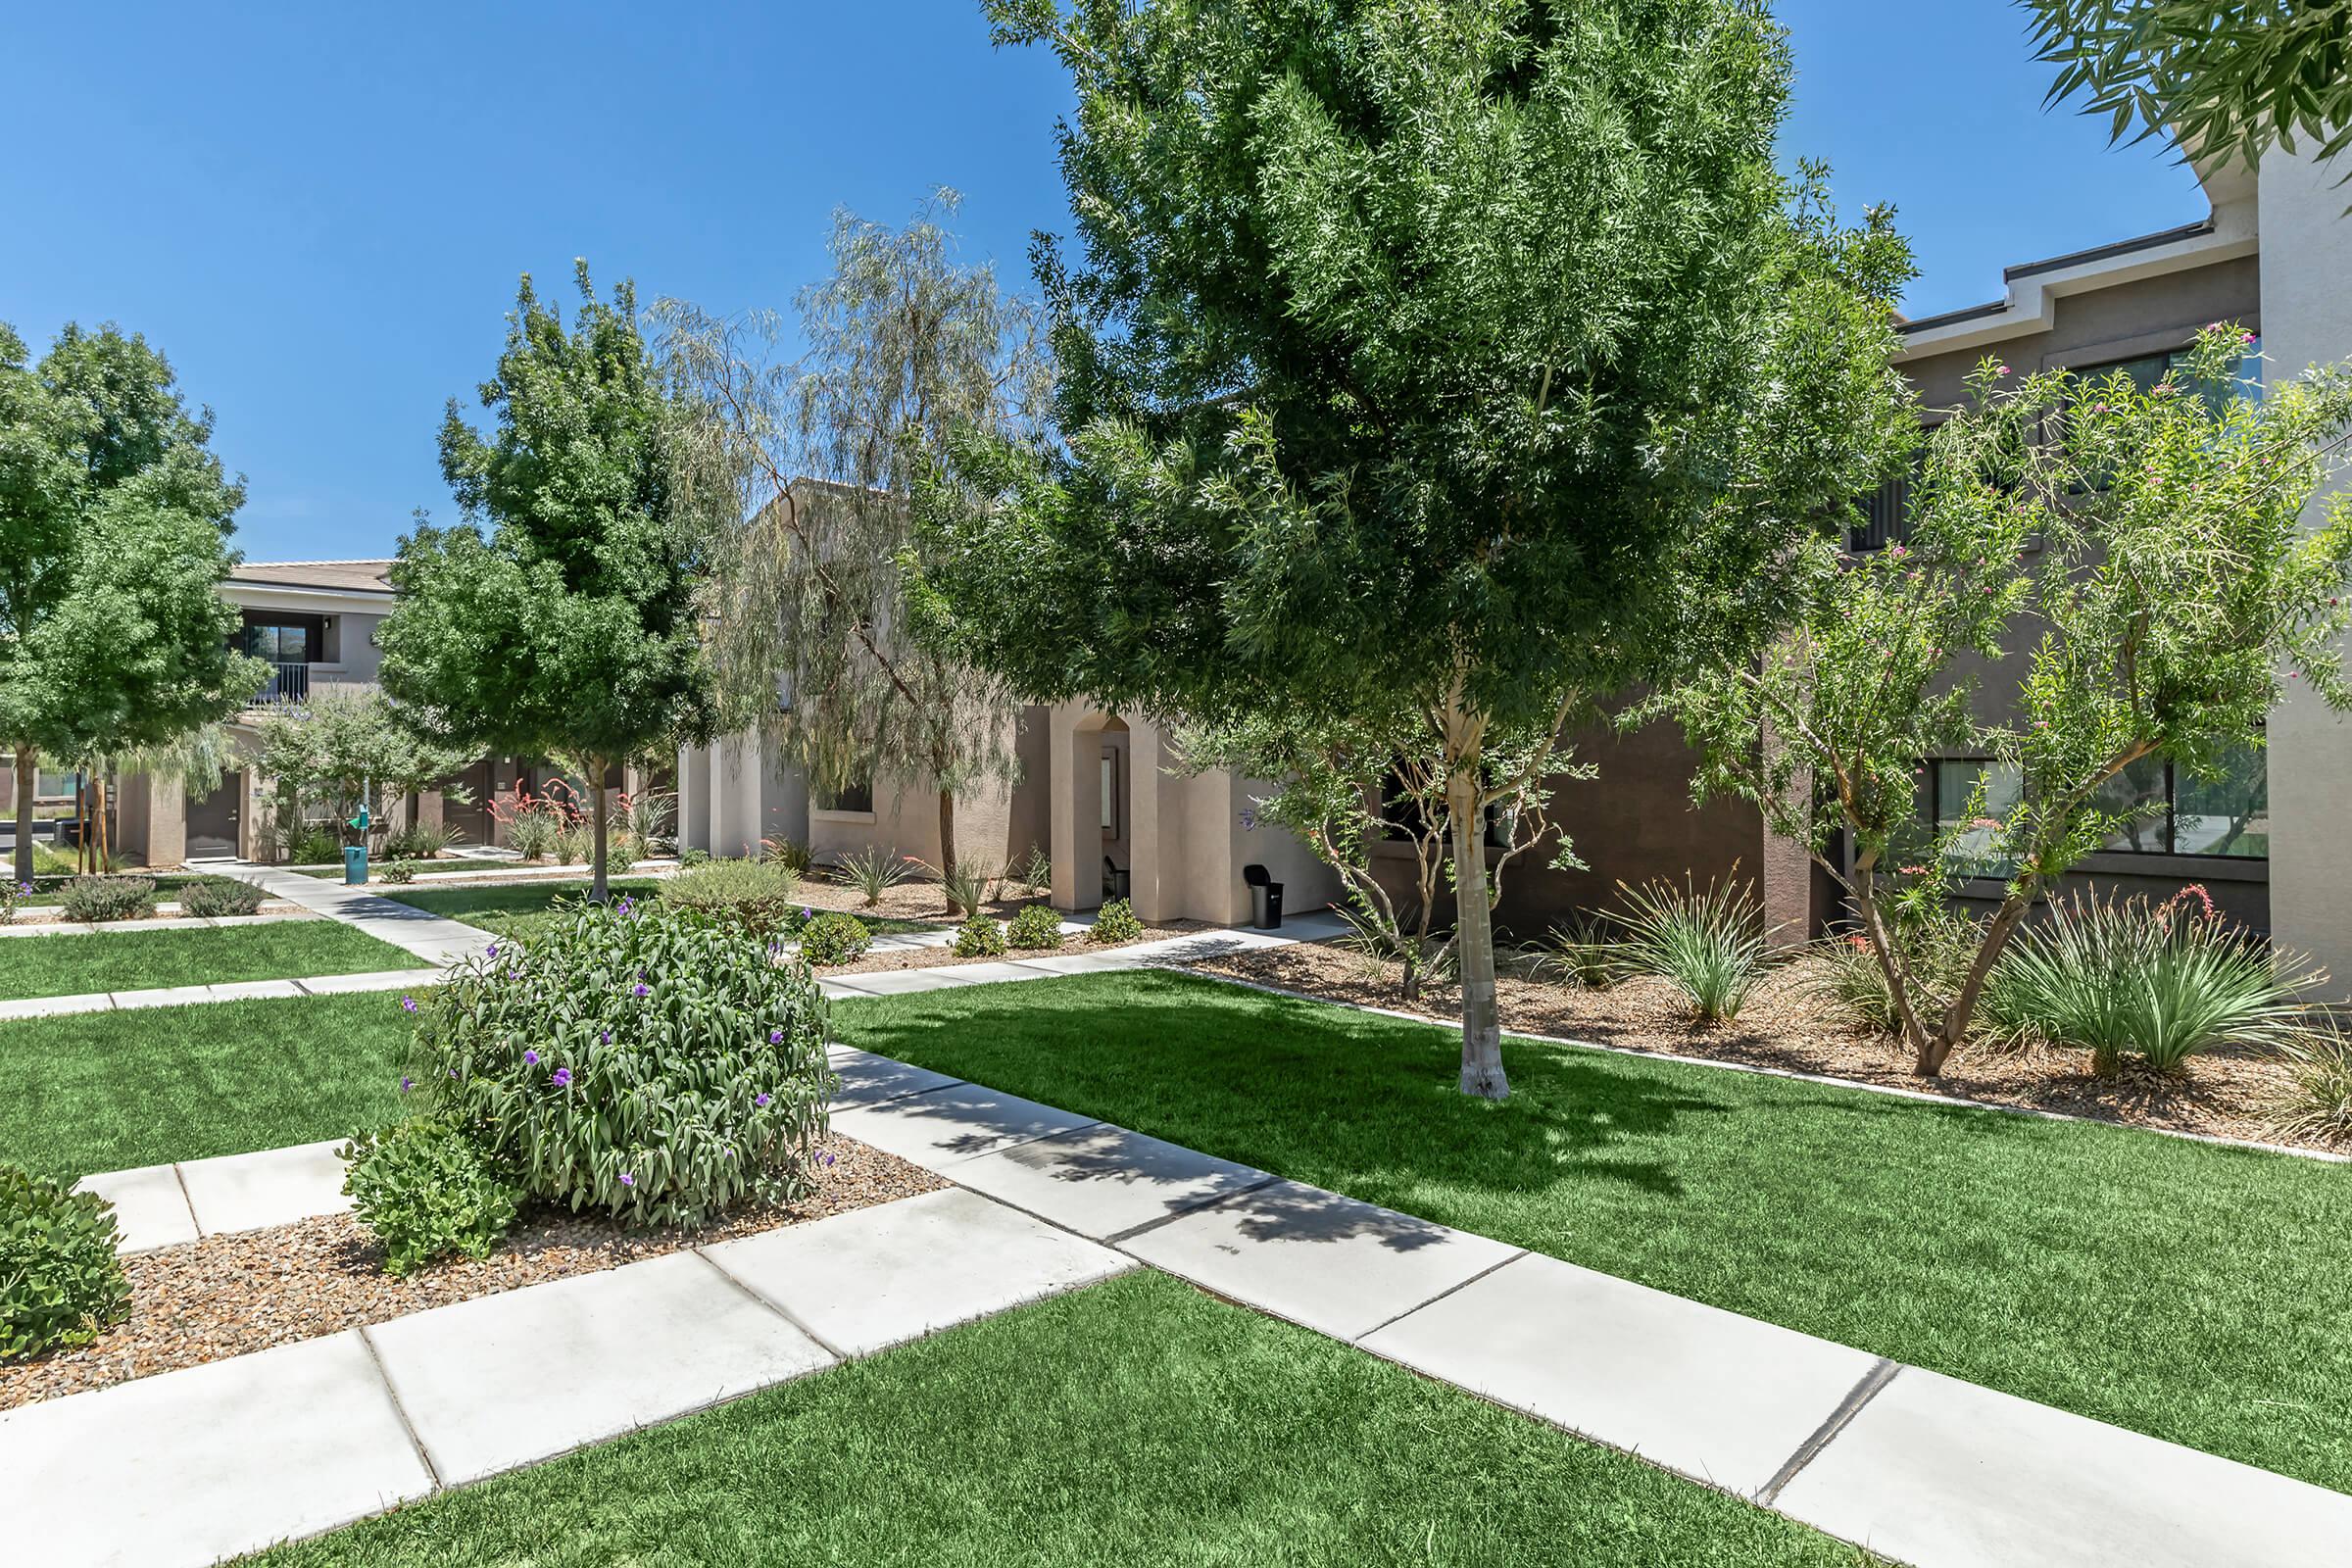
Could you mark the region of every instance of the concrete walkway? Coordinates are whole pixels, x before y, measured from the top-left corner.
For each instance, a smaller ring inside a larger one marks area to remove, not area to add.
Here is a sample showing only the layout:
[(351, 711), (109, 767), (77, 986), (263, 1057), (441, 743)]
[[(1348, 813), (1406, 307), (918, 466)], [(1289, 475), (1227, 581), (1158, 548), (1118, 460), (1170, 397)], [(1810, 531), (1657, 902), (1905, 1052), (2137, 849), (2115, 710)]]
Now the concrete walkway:
[(341, 922), (410, 952), (436, 967), (473, 956), (498, 939), (488, 932), (369, 892), (366, 887), (355, 887), (247, 862), (224, 862), (218, 867), (220, 874), (253, 884), (273, 897)]

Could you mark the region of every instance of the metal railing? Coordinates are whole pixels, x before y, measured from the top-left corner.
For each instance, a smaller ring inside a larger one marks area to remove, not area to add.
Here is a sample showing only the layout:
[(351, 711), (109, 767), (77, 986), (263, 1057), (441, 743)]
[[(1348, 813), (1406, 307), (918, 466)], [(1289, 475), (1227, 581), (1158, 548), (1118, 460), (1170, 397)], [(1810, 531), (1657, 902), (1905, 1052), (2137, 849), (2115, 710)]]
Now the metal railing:
[(253, 701), (258, 706), (276, 704), (297, 704), (309, 700), (311, 685), (311, 665), (303, 662), (272, 662), (272, 675), (259, 691)]

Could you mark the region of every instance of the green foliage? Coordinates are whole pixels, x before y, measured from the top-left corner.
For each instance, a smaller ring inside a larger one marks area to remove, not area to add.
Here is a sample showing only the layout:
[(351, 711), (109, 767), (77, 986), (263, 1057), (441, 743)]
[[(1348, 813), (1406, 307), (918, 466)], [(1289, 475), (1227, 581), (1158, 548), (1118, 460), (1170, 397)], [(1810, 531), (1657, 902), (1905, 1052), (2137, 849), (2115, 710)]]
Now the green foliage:
[(264, 891), (257, 886), (233, 878), (206, 876), (184, 884), (178, 889), (177, 900), (182, 915), (210, 918), (247, 916), (257, 913), (266, 898)]
[(289, 812), (298, 802), (318, 803), (336, 826), (353, 818), (371, 794), (378, 803), (388, 794), (419, 792), (469, 765), (469, 753), (421, 739), (379, 691), (365, 690), (328, 692), (310, 702), (267, 714), (256, 726), (260, 736), (259, 768), (280, 786), (281, 812)]
[(101, 1330), (126, 1317), (131, 1294), (117, 1252), (117, 1225), (112, 1204), (92, 1194), (73, 1194), (61, 1183), (32, 1175), (13, 1163), (0, 1162), (0, 1361), (35, 1355), (51, 1349), (89, 1343)]
[(580, 906), (529, 943), (503, 942), (451, 970), (418, 1014), (413, 1076), (426, 1114), (445, 1115), (467, 1130), (487, 1156), (514, 1169), (526, 1193), (575, 1209), (594, 1208), (632, 1224), (700, 1224), (743, 1201), (783, 1202), (804, 1194), (833, 1085), (824, 1054), (825, 1006), (804, 965), (775, 963), (760, 941), (674, 909), (624, 900), (616, 906)]
[[(787, 838), (760, 840), (761, 858), (775, 861), (796, 876), (806, 877), (811, 869), (812, 858), (808, 845), (804, 841)], [(687, 851), (687, 855), (703, 854), (698, 851)]]
[(957, 927), (953, 950), (958, 957), (999, 956), (1006, 951), (1006, 940), (1004, 924), (986, 913), (973, 913)]
[(1043, 895), (1050, 892), (1052, 885), (1052, 860), (1046, 853), (1033, 844), (1017, 868), (1008, 866), (1006, 872), (1006, 880), (1017, 882), (1023, 889), (1032, 894)]
[(387, 858), (430, 860), (439, 858), (463, 836), (457, 829), (441, 824), (419, 822), (399, 829), (387, 835), (383, 841), (382, 852)]
[(0, 926), (14, 922), (20, 899), (29, 894), (34, 884), (27, 882), (21, 883), (11, 876), (0, 876)]
[(869, 950), (872, 938), (869, 928), (854, 915), (840, 911), (825, 911), (810, 917), (799, 930), (799, 950), (802, 956), (809, 964), (830, 965), (851, 961)]
[(1134, 910), (1130, 900), (1122, 898), (1108, 901), (1099, 908), (1096, 920), (1089, 930), (1089, 940), (1097, 944), (1109, 945), (1136, 941), (1143, 936), (1143, 925)]
[(878, 906), (884, 892), (906, 880), (915, 868), (915, 863), (909, 858), (886, 853), (878, 848), (870, 848), (862, 852), (844, 857), (837, 862), (836, 873), (843, 882), (858, 889), (865, 906), (869, 907)]
[(1754, 986), (1763, 978), (1766, 944), (1760, 909), (1746, 884), (1710, 882), (1703, 891), (1656, 881), (1637, 889), (1620, 884), (1627, 911), (1620, 918), (1626, 933), (1617, 953), (1628, 973), (1652, 975), (1670, 981), (1690, 1003), (1694, 1015), (1704, 1023), (1735, 1019)]
[(2234, 0), (2021, 0), (2031, 12), (2037, 58), (2062, 67), (2044, 101), (2050, 105), (2081, 96), (2083, 114), (2109, 117), (2111, 137), (2120, 142), (2136, 122), (2134, 141), (2156, 134), (2203, 158), (2254, 168), (2265, 148), (2309, 139), (2313, 161), (2325, 162), (2352, 145), (2352, 11), (2339, 1), (2245, 4)]
[(1587, 915), (1549, 930), (1541, 945), (1540, 971), (1554, 973), (1588, 990), (1605, 990), (1622, 975), (1609, 926), (1594, 916)]
[[(499, 368), (480, 392), (498, 426), (487, 439), (464, 422), (453, 399), (440, 435), (442, 467), (468, 524), (444, 530), (421, 522), (403, 542), (391, 575), (400, 602), (378, 631), (384, 688), (428, 739), (468, 752), (567, 758), (600, 781), (611, 762), (708, 735), (712, 717), (709, 671), (697, 621), (696, 585), (704, 566), (696, 543), (698, 502), (676, 472), (684, 410), (673, 401), (640, 340), (633, 288), (624, 281), (609, 305), (596, 300), (584, 262), (576, 272), (582, 301), (569, 331), (524, 277)], [(590, 810), (602, 820), (607, 795), (592, 789)], [(601, 899), (607, 873), (600, 855), (595, 883)]]
[(2252, 935), (2225, 923), (2206, 902), (2203, 888), (2193, 887), (2172, 901), (2152, 907), (2144, 899), (2107, 901), (2085, 898), (2052, 903), (2048, 919), (2020, 933), (1993, 970), (1982, 1004), (1985, 1024), (2014, 1039), (2090, 1050), (2094, 1072), (2113, 1076), (2132, 1054), (2157, 1072), (2180, 1072), (2190, 1054), (2224, 1043), (2277, 1045), (2288, 1038), (2300, 1011), (2294, 998), (2316, 975), (2284, 966)]
[[(1888, 909), (1882, 927), (1898, 952), (1905, 974), (1920, 976), (1931, 994), (1955, 995), (1984, 938), (1980, 922), (1936, 899), (1899, 901)], [(1817, 997), (1832, 1004), (1859, 1027), (1900, 1035), (1903, 1025), (1886, 965), (1882, 964), (1867, 935), (1857, 931), (1817, 945), (1818, 963), (1811, 988)]]
[(383, 864), (376, 873), (379, 880), (391, 885), (407, 885), (414, 882), (417, 871), (416, 863), (404, 860), (397, 860)]
[(2279, 1048), (2290, 1068), (2290, 1082), (2268, 1108), (2272, 1123), (2283, 1136), (2336, 1143), (2352, 1142), (2352, 1041), (2338, 1025), (2330, 1024), (2294, 1035)]
[(781, 862), (773, 859), (706, 859), (662, 883), (662, 900), (665, 904), (765, 938), (785, 928), (795, 917), (803, 896), (800, 878)]
[(386, 1272), (402, 1276), (452, 1252), (474, 1260), (488, 1256), (514, 1221), (520, 1190), (484, 1157), (466, 1129), (444, 1119), (411, 1119), (381, 1131), (362, 1132), (338, 1152), (349, 1163), (342, 1191), (353, 1199), (356, 1215), (384, 1248)]
[(681, 850), (678, 858), (681, 868), (691, 868), (709, 863), (712, 858), (709, 851), (698, 847), (691, 847)]
[(1059, 948), (1063, 941), (1059, 913), (1047, 905), (1033, 904), (1021, 907), (1007, 924), (1006, 939), (1009, 946), (1016, 949), (1047, 949)]
[(157, 890), (154, 880), (138, 876), (79, 876), (65, 884), (60, 902), (65, 919), (77, 922), (109, 922), (143, 917), (153, 912)]
[(975, 913), (995, 895), (998, 879), (982, 869), (978, 862), (967, 859), (935, 869), (951, 913)]
[(549, 811), (533, 809), (516, 813), (508, 824), (508, 845), (527, 860), (542, 860), (557, 851), (564, 831), (562, 821)]

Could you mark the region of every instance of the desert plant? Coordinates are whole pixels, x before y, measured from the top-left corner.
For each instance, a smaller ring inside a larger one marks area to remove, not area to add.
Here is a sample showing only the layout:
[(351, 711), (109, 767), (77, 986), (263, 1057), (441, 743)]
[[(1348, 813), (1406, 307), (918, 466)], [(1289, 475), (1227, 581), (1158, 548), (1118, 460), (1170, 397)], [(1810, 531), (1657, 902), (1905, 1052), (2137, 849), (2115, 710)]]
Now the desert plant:
[(591, 852), (591, 841), (588, 829), (577, 822), (568, 822), (558, 828), (550, 848), (550, 855), (558, 865), (569, 865), (585, 863)]
[(1354, 957), (1368, 979), (1382, 979), (1392, 963), (1400, 967), (1399, 997), (1408, 1003), (1419, 1000), (1425, 987), (1448, 985), (1458, 978), (1458, 963), (1450, 933), (1437, 932), (1426, 935), (1399, 919), (1392, 907), (1372, 900), (1358, 899), (1352, 907), (1341, 906), (1335, 910), (1348, 929), (1334, 945)]
[(1626, 934), (1619, 951), (1626, 971), (1664, 978), (1684, 994), (1699, 1021), (1712, 1022), (1734, 1019), (1763, 974), (1766, 941), (1760, 911), (1746, 883), (1711, 881), (1704, 890), (1658, 881), (1636, 888), (1620, 883), (1627, 911), (1620, 918)]
[(967, 914), (977, 913), (997, 893), (998, 879), (981, 870), (977, 862), (963, 861), (934, 871), (939, 880), (951, 913)]
[(760, 940), (656, 902), (624, 900), (612, 905), (569, 906), (526, 945), (503, 940), (449, 972), (419, 1011), (411, 1073), (425, 1115), (444, 1115), (466, 1130), (487, 1156), (513, 1169), (526, 1194), (576, 1209), (596, 1208), (632, 1224), (700, 1224), (741, 1201), (784, 1202), (804, 1194), (834, 1083), (824, 1059), (824, 1004), (804, 965), (774, 963)]
[(731, 859), (710, 859), (680, 872), (663, 884), (662, 901), (677, 908), (694, 911), (710, 919), (734, 924), (756, 935), (770, 936), (791, 924), (801, 898), (801, 880), (779, 861)]
[(266, 897), (261, 887), (232, 878), (208, 876), (181, 886), (177, 901), (183, 915), (207, 918), (249, 916), (258, 911)]
[(798, 876), (806, 877), (811, 868), (812, 858), (809, 847), (806, 842), (789, 838), (763, 839), (760, 841), (762, 858), (774, 860)]
[(286, 834), (287, 857), (290, 863), (304, 865), (331, 864), (341, 862), (343, 846), (339, 835), (330, 828), (315, 823), (298, 823)]
[(34, 885), (28, 881), (19, 881), (13, 877), (0, 877), (0, 926), (14, 921), (20, 900), (31, 894)]
[(382, 866), (377, 873), (379, 879), (387, 884), (404, 885), (414, 883), (417, 870), (416, 863), (404, 860), (390, 862)]
[(443, 1117), (400, 1121), (387, 1130), (361, 1133), (339, 1152), (348, 1166), (342, 1191), (353, 1199), (356, 1215), (384, 1248), (386, 1271), (401, 1276), (452, 1252), (475, 1259), (489, 1255), (514, 1219), (520, 1194), (515, 1184), (481, 1152), (467, 1131)]
[[(1922, 882), (1920, 897), (1903, 896), (1891, 902), (1881, 925), (1888, 940), (1897, 945), (1902, 972), (1921, 977), (1928, 985), (1947, 993), (1961, 984), (1982, 939), (1978, 921), (1944, 904), (1939, 883)], [(1806, 990), (1861, 1026), (1874, 1031), (1900, 1032), (1900, 1010), (1887, 978), (1889, 968), (1879, 960), (1865, 932), (1853, 931), (1819, 943)]]
[(1603, 990), (1615, 983), (1622, 973), (1608, 927), (1598, 916), (1588, 914), (1549, 930), (1538, 946), (1533, 967), (1540, 977), (1556, 977), (1591, 990)]
[(2271, 1124), (2283, 1136), (2334, 1143), (2352, 1143), (2352, 1040), (2337, 1023), (2329, 1022), (2320, 1027), (2296, 1032), (2279, 1049), (2290, 1069), (2290, 1083), (2275, 1095), (2267, 1109)]
[(1030, 894), (1043, 894), (1050, 892), (1052, 881), (1052, 863), (1050, 858), (1033, 844), (1017, 869), (1008, 866), (1005, 875), (1006, 881), (1016, 881)]
[(128, 1312), (129, 1289), (117, 1250), (117, 1226), (112, 1204), (92, 1194), (74, 1194), (58, 1182), (32, 1175), (15, 1164), (0, 1163), (0, 1360), (30, 1356), (50, 1349), (87, 1343), (103, 1328), (121, 1320)]
[(1006, 939), (1004, 924), (986, 913), (974, 913), (957, 928), (953, 950), (958, 957), (1001, 956), (1006, 950)]
[(79, 922), (107, 922), (142, 917), (153, 912), (157, 886), (151, 878), (135, 876), (78, 876), (64, 885), (61, 903), (65, 919)]
[(1009, 946), (1016, 949), (1049, 949), (1061, 947), (1063, 939), (1058, 913), (1048, 905), (1034, 904), (1021, 907), (1007, 924), (1006, 939)]
[(809, 964), (830, 965), (851, 961), (865, 953), (871, 946), (871, 933), (864, 923), (852, 914), (839, 911), (826, 911), (812, 915), (800, 929), (800, 954)]
[(888, 855), (876, 848), (840, 858), (836, 870), (844, 882), (858, 889), (866, 907), (878, 906), (884, 892), (906, 879), (919, 863), (898, 856)]
[(1133, 942), (1143, 935), (1143, 926), (1133, 909), (1131, 902), (1126, 899), (1115, 899), (1102, 905), (1089, 933), (1091, 942), (1106, 945)]
[(2094, 1073), (2119, 1073), (2126, 1054), (2136, 1054), (2158, 1072), (2178, 1072), (2196, 1052), (2227, 1042), (2278, 1045), (2288, 1038), (2298, 1014), (2295, 993), (2321, 976), (2281, 962), (2250, 934), (2226, 924), (2197, 886), (2157, 906), (2143, 899), (2108, 900), (2086, 897), (2052, 902), (2046, 921), (2022, 931), (1990, 974), (1983, 1003), (1985, 1023), (2011, 1039), (2089, 1050)]
[(381, 852), (387, 859), (432, 859), (438, 858), (461, 838), (459, 831), (446, 825), (420, 822), (397, 830), (385, 836)]
[(622, 794), (618, 802), (622, 808), (622, 828), (644, 857), (657, 856), (671, 845), (675, 820), (676, 795), (647, 788), (632, 795)]

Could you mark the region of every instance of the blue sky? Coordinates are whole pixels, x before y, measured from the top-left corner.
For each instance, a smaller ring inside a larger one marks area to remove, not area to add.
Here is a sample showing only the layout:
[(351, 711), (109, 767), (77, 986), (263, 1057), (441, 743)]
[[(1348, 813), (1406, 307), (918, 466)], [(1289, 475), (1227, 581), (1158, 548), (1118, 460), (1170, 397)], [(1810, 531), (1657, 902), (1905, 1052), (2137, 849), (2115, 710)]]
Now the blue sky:
[[(22, 9), (10, 21), (0, 118), (0, 312), (38, 351), (64, 320), (115, 320), (148, 334), (219, 418), (216, 448), (251, 484), (238, 541), (252, 560), (388, 555), (415, 508), (455, 514), (436, 467), (435, 435), (444, 400), (471, 393), (495, 358), (520, 271), (568, 296), (571, 259), (716, 310), (778, 307), (820, 270), (827, 216), (839, 204), (875, 219), (901, 219), (936, 184), (962, 190), (964, 249), (1024, 279), (1027, 234), (1065, 225), (1050, 137), (1067, 93), (1047, 56), (991, 51), (974, 0), (782, 0), (760, 4), (194, 7), (122, 2)], [(2096, 123), (2039, 109), (2046, 72), (2027, 57), (2020, 15), (2002, 0), (1780, 0), (1800, 69), (1784, 153), (1829, 159), (1840, 204), (1895, 203), (1924, 273), (1905, 304), (1919, 314), (1995, 297), (2002, 266), (2194, 220), (2206, 211), (2192, 177), (2152, 147), (2109, 151)]]

